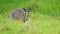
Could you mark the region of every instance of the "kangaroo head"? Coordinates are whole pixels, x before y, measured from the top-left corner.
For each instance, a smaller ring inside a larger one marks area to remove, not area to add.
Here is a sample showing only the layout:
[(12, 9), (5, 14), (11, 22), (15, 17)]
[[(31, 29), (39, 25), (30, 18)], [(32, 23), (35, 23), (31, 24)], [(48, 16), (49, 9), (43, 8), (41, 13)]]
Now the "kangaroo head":
[(29, 15), (30, 9), (28, 10), (24, 8), (23, 7), (24, 13), (24, 19), (27, 20)]
[(24, 8), (23, 7), (24, 13), (24, 15), (27, 16), (29, 15), (30, 9), (28, 10)]

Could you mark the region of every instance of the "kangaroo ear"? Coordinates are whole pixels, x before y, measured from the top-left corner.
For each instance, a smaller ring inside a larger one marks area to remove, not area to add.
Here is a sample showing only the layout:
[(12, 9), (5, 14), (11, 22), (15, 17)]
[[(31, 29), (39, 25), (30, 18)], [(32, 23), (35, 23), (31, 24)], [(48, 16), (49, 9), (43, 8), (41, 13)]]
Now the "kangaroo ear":
[(30, 8), (29, 11), (31, 10)]
[(24, 11), (27, 11), (25, 10), (27, 9), (23, 8)]
[(31, 8), (27, 9), (29, 10), (30, 13)]

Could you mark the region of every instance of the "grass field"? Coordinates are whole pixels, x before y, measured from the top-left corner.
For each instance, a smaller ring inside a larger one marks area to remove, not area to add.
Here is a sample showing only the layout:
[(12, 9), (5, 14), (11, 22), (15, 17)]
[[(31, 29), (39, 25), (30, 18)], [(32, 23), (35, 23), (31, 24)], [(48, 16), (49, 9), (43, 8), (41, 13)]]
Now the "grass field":
[[(13, 0), (15, 1), (11, 0), (0, 0), (0, 34), (60, 34), (60, 0)], [(30, 12), (29, 18), (25, 23), (21, 21), (17, 20), (13, 20), (8, 18), (8, 15), (11, 10), (15, 8), (24, 8), (29, 9), (27, 8), (32, 8), (32, 10)], [(34, 8), (37, 7), (36, 9)]]

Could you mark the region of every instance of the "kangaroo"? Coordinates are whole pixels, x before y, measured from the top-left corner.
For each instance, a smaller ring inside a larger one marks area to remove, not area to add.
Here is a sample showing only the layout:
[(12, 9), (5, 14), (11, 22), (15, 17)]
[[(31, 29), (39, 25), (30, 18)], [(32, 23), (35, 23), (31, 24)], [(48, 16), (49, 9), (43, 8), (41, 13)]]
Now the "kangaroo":
[(29, 13), (30, 9), (28, 10), (27, 11), (24, 7), (23, 10), (19, 9), (16, 9), (12, 10), (9, 16), (9, 18), (16, 19), (24, 21), (24, 22), (28, 20)]

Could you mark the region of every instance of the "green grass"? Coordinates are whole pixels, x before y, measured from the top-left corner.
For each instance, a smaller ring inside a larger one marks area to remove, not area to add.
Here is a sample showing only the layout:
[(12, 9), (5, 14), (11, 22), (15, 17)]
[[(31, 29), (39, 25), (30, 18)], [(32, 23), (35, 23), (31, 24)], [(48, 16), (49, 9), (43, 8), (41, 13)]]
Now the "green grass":
[[(59, 2), (60, 4), (60, 0), (17, 0), (11, 1), (13, 0), (9, 1), (5, 0), (1, 0), (0, 3), (0, 34), (60, 34), (60, 5)], [(29, 9), (27, 8), (32, 8), (32, 9), (29, 16), (29, 20), (24, 23), (24, 22), (17, 20), (13, 20), (8, 18), (8, 15), (11, 10), (15, 8), (24, 8)], [(34, 7), (36, 7), (37, 6), (38, 7), (36, 11)]]
[[(10, 20), (11, 19), (3, 18), (3, 17), (0, 17), (0, 34), (60, 34), (60, 20), (55, 20), (53, 17), (47, 15), (42, 15), (42, 14), (40, 16), (38, 15), (35, 16), (33, 15), (33, 16), (31, 16), (31, 18), (25, 23), (16, 20)], [(39, 17), (38, 17), (39, 16)]]

